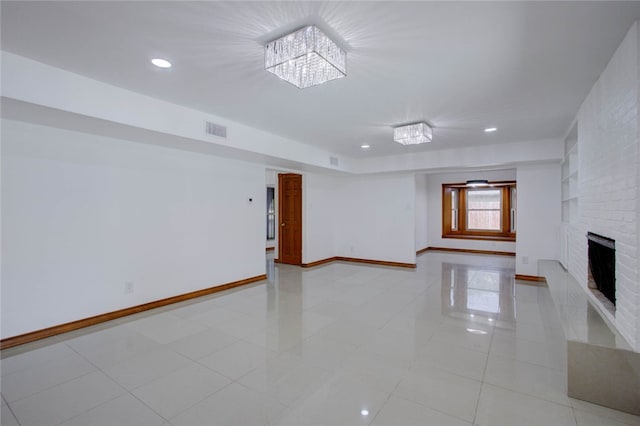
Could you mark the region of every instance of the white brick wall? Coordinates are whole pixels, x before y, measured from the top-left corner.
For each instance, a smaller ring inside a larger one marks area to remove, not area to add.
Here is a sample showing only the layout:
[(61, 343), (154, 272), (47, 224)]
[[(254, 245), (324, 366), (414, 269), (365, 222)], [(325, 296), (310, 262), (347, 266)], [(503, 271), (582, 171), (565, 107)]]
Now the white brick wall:
[(591, 231), (616, 240), (616, 297), (617, 303), (614, 323), (636, 351), (640, 351), (640, 288), (638, 260), (638, 245), (640, 238), (638, 231), (639, 185), (639, 161), (640, 145), (638, 129), (639, 118), (638, 101), (640, 94), (639, 73), (638, 22), (630, 30), (580, 108), (578, 115), (578, 209), (578, 222), (569, 228), (569, 272), (587, 289), (587, 266), (588, 268), (586, 232)]

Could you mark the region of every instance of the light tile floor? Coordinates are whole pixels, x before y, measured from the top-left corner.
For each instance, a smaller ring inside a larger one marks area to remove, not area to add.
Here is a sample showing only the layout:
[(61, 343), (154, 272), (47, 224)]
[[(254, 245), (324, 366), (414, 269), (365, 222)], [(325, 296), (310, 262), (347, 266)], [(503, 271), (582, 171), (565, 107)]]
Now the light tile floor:
[(485, 426), (542, 425), (547, 426), (640, 425), (640, 418), (566, 397), (565, 377), (565, 341), (548, 289), (514, 281), (513, 258), (428, 252), (418, 257), (418, 269), (408, 270), (336, 262), (308, 270), (267, 261), (268, 281), (126, 318), (2, 352), (2, 425), (43, 426), (63, 424), (83, 426), (168, 425), (180, 426), (221, 425), (472, 425)]

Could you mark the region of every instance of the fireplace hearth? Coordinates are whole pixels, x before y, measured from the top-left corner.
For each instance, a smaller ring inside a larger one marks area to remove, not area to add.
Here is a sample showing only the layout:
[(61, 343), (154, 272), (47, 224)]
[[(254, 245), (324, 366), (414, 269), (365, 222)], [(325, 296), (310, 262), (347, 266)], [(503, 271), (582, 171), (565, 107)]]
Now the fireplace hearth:
[(590, 232), (587, 234), (588, 242), (588, 273), (589, 287), (597, 289), (604, 296), (614, 305), (616, 304), (615, 277), (615, 240), (596, 234)]

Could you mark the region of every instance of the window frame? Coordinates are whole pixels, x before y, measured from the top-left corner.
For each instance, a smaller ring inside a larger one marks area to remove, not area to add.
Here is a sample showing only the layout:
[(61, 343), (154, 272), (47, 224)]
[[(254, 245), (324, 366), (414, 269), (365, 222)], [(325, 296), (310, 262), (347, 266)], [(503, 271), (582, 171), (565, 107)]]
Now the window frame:
[[(487, 186), (479, 187), (470, 187), (463, 183), (446, 183), (442, 184), (442, 238), (450, 238), (497, 241), (516, 241), (516, 237), (517, 229), (514, 228), (516, 218), (515, 209), (517, 205), (517, 199), (512, 207), (512, 188), (517, 190), (516, 181), (497, 181), (495, 182), (489, 182)], [(476, 189), (501, 189), (501, 231), (477, 230), (471, 230), (467, 229), (467, 191)], [(452, 229), (454, 214), (454, 207), (457, 207), (457, 229)], [(452, 206), (452, 192), (457, 192), (457, 206)]]

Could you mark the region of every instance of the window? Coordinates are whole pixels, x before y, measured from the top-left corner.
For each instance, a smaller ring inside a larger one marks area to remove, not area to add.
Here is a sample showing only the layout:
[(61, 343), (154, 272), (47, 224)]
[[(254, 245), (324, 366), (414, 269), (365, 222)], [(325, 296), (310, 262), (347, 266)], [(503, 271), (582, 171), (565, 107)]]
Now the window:
[(467, 204), (466, 212), (467, 218), (467, 230), (492, 231), (502, 231), (501, 214), (501, 189), (467, 189)]
[(494, 182), (482, 187), (469, 187), (465, 184), (443, 184), (443, 238), (461, 238), (487, 240), (494, 240), (515, 241), (516, 233), (516, 182)]
[(271, 187), (267, 187), (267, 195), (266, 199), (267, 205), (266, 231), (267, 240), (275, 240), (275, 203), (274, 198), (275, 192), (275, 188)]

